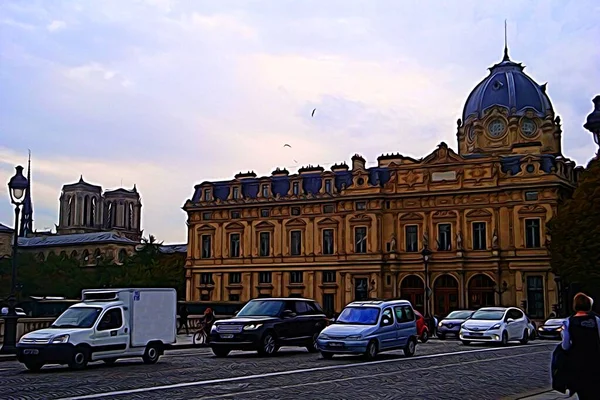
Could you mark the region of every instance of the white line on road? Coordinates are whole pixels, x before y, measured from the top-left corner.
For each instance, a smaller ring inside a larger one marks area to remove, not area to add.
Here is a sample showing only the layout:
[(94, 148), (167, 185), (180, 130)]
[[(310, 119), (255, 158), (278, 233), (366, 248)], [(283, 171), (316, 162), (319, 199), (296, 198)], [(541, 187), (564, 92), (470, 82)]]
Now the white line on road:
[[(196, 398), (195, 400), (215, 399), (224, 398), (235, 396), (252, 394), (271, 391), (276, 391), (285, 389), (312, 386), (316, 386), (336, 382), (358, 380), (367, 378), (371, 379), (375, 377), (380, 377), (392, 375), (398, 375), (398, 371), (396, 371), (348, 377), (346, 378), (339, 378), (327, 380), (321, 380), (317, 382), (311, 382), (299, 384), (265, 388), (226, 394)], [(484, 359), (476, 360), (472, 361), (425, 367), (415, 368), (410, 370), (411, 374), (418, 371), (440, 369), (450, 367), (455, 367), (473, 364), (497, 361), (506, 359), (522, 357), (537, 354), (548, 353), (549, 350), (545, 351), (531, 352), (522, 354)]]
[(219, 383), (232, 382), (266, 378), (270, 377), (291, 375), (314, 372), (362, 367), (372, 365), (384, 364), (409, 361), (414, 360), (438, 358), (457, 355), (479, 353), (491, 351), (500, 351), (526, 347), (549, 346), (545, 343), (515, 347), (489, 348), (434, 354), (405, 358), (364, 362), (349, 364), (335, 365), (303, 369), (291, 370), (260, 374), (227, 378), (188, 382), (157, 386), (108, 392), (58, 399), (61, 400), (82, 400), (124, 395), (157, 391), (162, 390), (182, 388), (187, 387), (202, 386)]

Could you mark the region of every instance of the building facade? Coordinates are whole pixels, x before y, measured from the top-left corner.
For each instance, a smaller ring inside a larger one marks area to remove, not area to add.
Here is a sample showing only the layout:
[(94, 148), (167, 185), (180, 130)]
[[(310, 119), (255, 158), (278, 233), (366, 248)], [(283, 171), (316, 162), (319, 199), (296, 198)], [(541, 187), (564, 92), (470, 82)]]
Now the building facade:
[(13, 229), (6, 226), (0, 223), (0, 258), (10, 257), (12, 254), (12, 248), (13, 236), (14, 232)]
[[(336, 164), (329, 170), (308, 165), (292, 175), (286, 170), (276, 169), (269, 177), (258, 177), (253, 172), (237, 174), (232, 181), (206, 182), (196, 186), (193, 198), (185, 203), (189, 226), (186, 269), (186, 299), (190, 301), (244, 301), (258, 297), (281, 296), (302, 296), (317, 299), (328, 312), (338, 312), (350, 301), (371, 298), (405, 298), (423, 312), (427, 301), (432, 314), (442, 316), (455, 309), (475, 308), (487, 305), (523, 305), (532, 318), (541, 319), (548, 315), (557, 301), (557, 293), (546, 244), (545, 226), (555, 213), (559, 200), (569, 196), (575, 187), (581, 168), (561, 155), (562, 124), (553, 109), (544, 85), (539, 85), (524, 73), (522, 65), (511, 61), (505, 48), (504, 60), (490, 68), (490, 74), (470, 93), (457, 126), (458, 153), (442, 142), (431, 154), (419, 160), (397, 154), (380, 155), (376, 166), (367, 167), (364, 157), (355, 154), (350, 165)], [(426, 264), (421, 253), (424, 248), (433, 252)]]

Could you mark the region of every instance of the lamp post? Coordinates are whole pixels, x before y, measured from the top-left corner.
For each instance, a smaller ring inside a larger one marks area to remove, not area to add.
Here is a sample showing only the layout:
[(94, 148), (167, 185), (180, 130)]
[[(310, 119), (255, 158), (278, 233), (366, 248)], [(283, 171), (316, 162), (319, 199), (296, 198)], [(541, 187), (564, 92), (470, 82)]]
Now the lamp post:
[(18, 317), (15, 309), (16, 301), (16, 278), (17, 266), (18, 244), (18, 233), (20, 208), (24, 200), (26, 190), (28, 186), (28, 182), (24, 175), (22, 166), (17, 166), (15, 175), (9, 180), (8, 185), (11, 202), (15, 207), (15, 216), (12, 261), (12, 272), (10, 293), (8, 299), (8, 312), (4, 319), (4, 342), (0, 353), (8, 354), (16, 352), (16, 345), (17, 323)]
[(502, 306), (502, 296), (508, 289), (508, 284), (505, 280), (504, 282), (503, 280), (502, 285), (498, 285), (494, 288), (494, 292), (498, 294), (499, 296), (499, 306)]
[(428, 266), (432, 253), (429, 249), (427, 245), (425, 245), (421, 253), (424, 265), (425, 275), (425, 285), (424, 283), (425, 288), (424, 292), (425, 296), (425, 305), (424, 303), (425, 308), (424, 313), (425, 311), (425, 318), (431, 333), (431, 319), (429, 307), (429, 300), (431, 291), (429, 285), (429, 273)]
[(594, 138), (595, 143), (600, 147), (600, 95), (597, 95), (593, 100), (594, 105), (594, 109), (587, 117), (587, 122), (583, 125), (585, 129), (591, 132)]

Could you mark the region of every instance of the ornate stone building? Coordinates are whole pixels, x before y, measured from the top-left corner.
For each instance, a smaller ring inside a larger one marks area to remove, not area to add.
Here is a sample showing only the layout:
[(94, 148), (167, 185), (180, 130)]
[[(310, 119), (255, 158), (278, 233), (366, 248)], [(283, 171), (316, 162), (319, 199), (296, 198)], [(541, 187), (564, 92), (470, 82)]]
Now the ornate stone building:
[(10, 257), (12, 253), (12, 247), (13, 233), (14, 233), (13, 229), (6, 226), (0, 223), (0, 258)]
[[(340, 163), (327, 171), (320, 167), (307, 166), (291, 176), (287, 170), (276, 169), (269, 177), (257, 177), (253, 172), (237, 174), (231, 181), (197, 184), (193, 197), (183, 206), (188, 214), (187, 300), (242, 301), (264, 296), (303, 296), (315, 298), (330, 312), (337, 312), (354, 299), (377, 298), (407, 298), (423, 312), (427, 292), (432, 314), (443, 315), (452, 310), (490, 305), (523, 305), (532, 318), (544, 318), (558, 299), (546, 244), (545, 225), (556, 211), (557, 203), (574, 190), (581, 168), (561, 155), (561, 125), (543, 85), (539, 85), (523, 72), (523, 66), (510, 60), (505, 49), (504, 60), (490, 68), (490, 73), (470, 94), (457, 125), (458, 154), (442, 142), (431, 154), (419, 160), (397, 154), (379, 156), (376, 167), (368, 167), (361, 155), (352, 156), (352, 167)], [(426, 265), (421, 252), (425, 247), (433, 252)]]

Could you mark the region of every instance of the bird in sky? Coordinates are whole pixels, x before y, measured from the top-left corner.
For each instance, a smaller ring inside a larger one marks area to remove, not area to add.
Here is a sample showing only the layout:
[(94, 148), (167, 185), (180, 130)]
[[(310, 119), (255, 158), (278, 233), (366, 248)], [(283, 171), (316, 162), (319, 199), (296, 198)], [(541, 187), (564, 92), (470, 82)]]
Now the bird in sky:
[(291, 145), (287, 144), (284, 144), (283, 148), (284, 147), (290, 147), (291, 149)]
[(311, 117), (315, 117), (314, 116), (316, 109), (317, 108), (313, 109), (311, 116)]

